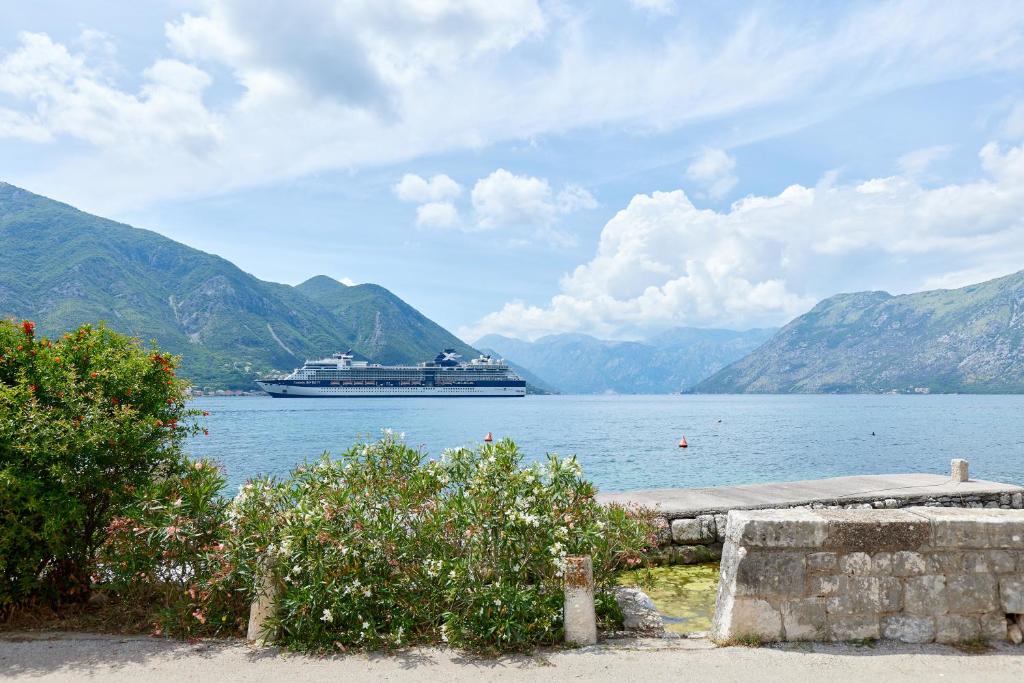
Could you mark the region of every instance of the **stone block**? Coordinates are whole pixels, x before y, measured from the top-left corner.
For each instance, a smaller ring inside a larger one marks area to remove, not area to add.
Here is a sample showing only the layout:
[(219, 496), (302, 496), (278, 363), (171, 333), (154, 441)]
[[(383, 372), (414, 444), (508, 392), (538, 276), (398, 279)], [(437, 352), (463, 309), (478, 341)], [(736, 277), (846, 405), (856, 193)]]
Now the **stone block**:
[(994, 516), (997, 512), (999, 516), (986, 525), (988, 529), (988, 547), (1018, 550), (1024, 550), (1024, 515), (1014, 510), (999, 510), (988, 512)]
[(951, 462), (951, 481), (959, 483), (969, 481), (969, 464), (967, 460), (963, 459), (953, 459)]
[(838, 579), (838, 588), (833, 596), (829, 597), (826, 604), (828, 613), (845, 614), (865, 614), (872, 613), (877, 614), (881, 612), (881, 603), (880, 582), (877, 577), (840, 575)]
[(1004, 640), (1007, 635), (1007, 622), (1005, 616), (1002, 612), (994, 612), (981, 616), (979, 619), (982, 638), (992, 640)]
[(892, 577), (879, 577), (879, 592), (880, 610), (883, 612), (897, 612), (902, 610), (903, 585), (899, 579)]
[(623, 616), (623, 629), (640, 632), (646, 635), (660, 634), (664, 631), (663, 620), (652, 600), (641, 590), (631, 587), (615, 587), (614, 596)]
[(892, 574), (895, 576), (917, 576), (926, 574), (927, 566), (925, 556), (920, 553), (911, 551), (896, 551), (892, 557)]
[(990, 571), (988, 554), (984, 551), (970, 551), (962, 554), (961, 559), (961, 572), (966, 573), (986, 573)]
[(839, 576), (833, 575), (813, 575), (805, 577), (805, 595), (812, 597), (826, 597), (835, 595), (838, 591), (839, 587)]
[(673, 542), (679, 545), (702, 544), (708, 542), (701, 530), (701, 521), (695, 519), (676, 519), (671, 522), (671, 533)]
[[(931, 546), (935, 549), (1008, 549), (1017, 550), (1024, 549), (1024, 516), (1014, 510), (990, 509), (979, 511), (975, 509), (951, 508), (913, 508), (913, 511), (931, 520)], [(981, 502), (968, 504), (969, 508), (981, 507)]]
[(700, 526), (702, 542), (709, 544), (714, 543), (717, 539), (715, 515), (701, 515), (697, 517)]
[(871, 573), (872, 567), (872, 560), (871, 556), (863, 552), (855, 552), (839, 556), (839, 569), (841, 573), (855, 575), (867, 575)]
[(806, 565), (807, 572), (818, 573), (831, 573), (835, 572), (838, 566), (838, 557), (836, 553), (826, 552), (819, 552), (807, 554)]
[(884, 576), (892, 574), (892, 553), (888, 552), (880, 552), (872, 555), (872, 563), (871, 572), (872, 574)]
[(716, 532), (716, 541), (720, 543), (724, 543), (727, 525), (727, 516), (723, 514), (719, 514), (714, 516)]
[(800, 509), (787, 509), (783, 510), (730, 511), (727, 526), (727, 540), (752, 548), (820, 548), (824, 543), (828, 534), (828, 525), (822, 518), (824, 512)]
[(734, 591), (737, 596), (780, 596), (801, 597), (804, 592), (804, 554), (800, 552), (784, 551), (754, 551), (748, 553), (737, 566), (736, 570)]
[(704, 545), (684, 545), (682, 546), (675, 546), (671, 549), (673, 554), (673, 564), (682, 565), (698, 564), (716, 561), (721, 558), (721, 548)]
[(902, 615), (891, 615), (882, 618), (882, 636), (887, 639), (898, 640), (907, 643), (925, 643), (932, 642), (936, 635), (936, 625), (933, 617)]
[(828, 536), (825, 549), (841, 551), (847, 553), (859, 551), (872, 553), (882, 551), (905, 550), (917, 550), (929, 541), (929, 524), (918, 515), (902, 510), (858, 510), (836, 511), (823, 511), (819, 513), (828, 520)]
[(876, 639), (881, 636), (880, 617), (875, 614), (836, 614), (828, 613), (829, 639), (837, 641)]
[(950, 644), (961, 643), (978, 638), (981, 634), (980, 620), (975, 616), (953, 615), (941, 615), (935, 617), (936, 630), (935, 635), (935, 642)]
[(964, 574), (946, 578), (946, 598), (949, 612), (959, 614), (972, 614), (983, 613), (995, 610), (998, 606), (998, 586), (996, 578), (989, 574)]
[(711, 634), (716, 640), (723, 641), (746, 636), (755, 636), (767, 641), (779, 641), (782, 637), (782, 615), (764, 599), (738, 597), (726, 593), (719, 596)]
[(947, 550), (940, 552), (930, 553), (926, 555), (927, 574), (953, 574), (960, 573), (962, 569), (962, 554)]
[(782, 617), (786, 641), (809, 640), (824, 640), (828, 635), (828, 627), (825, 600), (817, 597), (785, 602), (782, 607)]
[(999, 579), (999, 590), (1000, 600), (1003, 612), (1010, 614), (1024, 614), (1024, 576), (1017, 575), (1015, 576), (1005, 576)]
[(1024, 508), (1024, 493), (1020, 492), (1016, 492), (1011, 495), (1011, 507), (1015, 509), (1020, 509)]
[(937, 615), (947, 613), (948, 609), (946, 598), (946, 581), (944, 576), (926, 575), (914, 577), (904, 579), (903, 608), (906, 613), (916, 615)]

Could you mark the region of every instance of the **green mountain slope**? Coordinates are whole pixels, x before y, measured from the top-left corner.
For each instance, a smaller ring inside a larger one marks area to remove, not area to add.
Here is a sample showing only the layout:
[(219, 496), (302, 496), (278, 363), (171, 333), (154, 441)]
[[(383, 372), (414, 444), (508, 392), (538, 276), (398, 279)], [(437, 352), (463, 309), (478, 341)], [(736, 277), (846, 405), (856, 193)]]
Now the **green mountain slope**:
[[(183, 373), (201, 387), (252, 388), (252, 379), (263, 372), (289, 370), (306, 359), (350, 348), (373, 361), (414, 363), (430, 358), (445, 346), (454, 346), (467, 355), (474, 351), (386, 290), (373, 284), (347, 288), (326, 278), (317, 278), (299, 287), (261, 281), (223, 259), (186, 246), (152, 232), (103, 219), (4, 183), (0, 187), (0, 316), (35, 319), (44, 333), (56, 334), (87, 321), (105, 321), (109, 326), (147, 340), (156, 339), (161, 347), (184, 356)], [(331, 297), (330, 291), (340, 289), (347, 294)]]
[(936, 392), (1024, 392), (1024, 271), (1001, 278), (955, 290), (939, 290), (896, 296), (883, 292), (867, 292), (834, 296), (819, 303), (812, 311), (793, 320), (765, 345), (696, 386), (696, 392), (758, 392), (773, 393), (929, 391)]
[(297, 286), (296, 290), (328, 310), (349, 329), (355, 331), (354, 349), (377, 362), (393, 363), (428, 360), (443, 348), (452, 348), (467, 358), (478, 356), (477, 351), (428, 318), (386, 289), (375, 284), (345, 285), (325, 276), (317, 276)]
[(562, 391), (570, 393), (675, 393), (691, 387), (702, 379), (757, 347), (771, 336), (773, 330), (736, 331), (692, 328), (674, 328), (642, 342), (622, 342), (601, 340), (585, 334), (564, 334), (547, 336), (531, 342), (495, 335), (488, 335), (476, 341), (477, 347), (494, 349), (497, 353), (539, 375)]

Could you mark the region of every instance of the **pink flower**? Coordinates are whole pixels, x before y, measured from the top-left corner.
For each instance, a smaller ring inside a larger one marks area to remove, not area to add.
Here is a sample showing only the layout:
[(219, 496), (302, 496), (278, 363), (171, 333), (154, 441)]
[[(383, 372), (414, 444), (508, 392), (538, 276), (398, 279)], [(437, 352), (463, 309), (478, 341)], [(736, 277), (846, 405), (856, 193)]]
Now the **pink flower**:
[(177, 538), (180, 531), (179, 527), (173, 526), (174, 525), (166, 527), (165, 533), (168, 538)]
[(198, 609), (192, 613), (192, 616), (198, 620), (202, 624), (206, 624), (206, 618), (201, 610)]

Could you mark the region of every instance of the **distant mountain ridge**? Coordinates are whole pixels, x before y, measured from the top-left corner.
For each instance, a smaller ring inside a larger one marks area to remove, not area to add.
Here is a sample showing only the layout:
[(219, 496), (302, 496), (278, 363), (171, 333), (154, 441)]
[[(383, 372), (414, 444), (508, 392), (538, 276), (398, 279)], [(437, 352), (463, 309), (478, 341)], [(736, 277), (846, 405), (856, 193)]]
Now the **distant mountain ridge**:
[(184, 355), (183, 373), (197, 385), (219, 388), (252, 388), (252, 379), (263, 372), (289, 370), (307, 359), (346, 349), (380, 363), (414, 363), (432, 358), (442, 348), (453, 348), (468, 358), (478, 352), (384, 288), (370, 284), (347, 286), (321, 275), (294, 287), (260, 280), (222, 258), (194, 249), (152, 232), (100, 218), (5, 183), (0, 185), (0, 317), (34, 318), (43, 333), (56, 334), (85, 322), (105, 321), (109, 326), (147, 341), (155, 338), (163, 349)]
[(809, 312), (790, 322), (762, 347), (700, 383), (695, 391), (714, 393), (814, 393), (903, 392), (1024, 393), (1024, 271), (954, 290), (935, 290), (897, 296), (878, 291), (836, 295), (822, 301)]
[(608, 341), (577, 333), (552, 335), (530, 342), (499, 335), (487, 335), (476, 341), (476, 346), (495, 350), (498, 354), (528, 369), (561, 391), (568, 393), (673, 393), (685, 390), (729, 363), (741, 357), (768, 339), (775, 330), (756, 329), (743, 332), (683, 327), (665, 331), (645, 341)]

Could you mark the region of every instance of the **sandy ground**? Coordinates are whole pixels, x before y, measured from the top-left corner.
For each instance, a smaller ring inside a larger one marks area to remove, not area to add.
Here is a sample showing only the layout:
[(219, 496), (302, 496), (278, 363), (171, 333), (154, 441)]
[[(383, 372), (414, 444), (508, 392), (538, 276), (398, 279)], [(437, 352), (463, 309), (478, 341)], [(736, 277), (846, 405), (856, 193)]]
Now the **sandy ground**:
[(880, 643), (870, 646), (836, 645), (807, 645), (751, 649), (740, 647), (718, 648), (702, 640), (659, 640), (615, 641), (590, 648), (542, 652), (535, 655), (485, 659), (440, 649), (420, 649), (392, 654), (365, 654), (313, 657), (282, 653), (274, 649), (256, 650), (237, 642), (215, 641), (188, 643), (149, 638), (72, 634), (7, 634), (0, 635), (0, 678), (51, 681), (218, 681), (271, 681), (275, 683), (328, 680), (446, 681), (519, 680), (523, 681), (600, 680), (629, 681), (689, 680), (694, 681), (760, 681), (843, 680), (904, 681), (942, 678), (961, 681), (1024, 680), (1024, 647), (1001, 645), (987, 653), (970, 655), (946, 646), (917, 646)]

